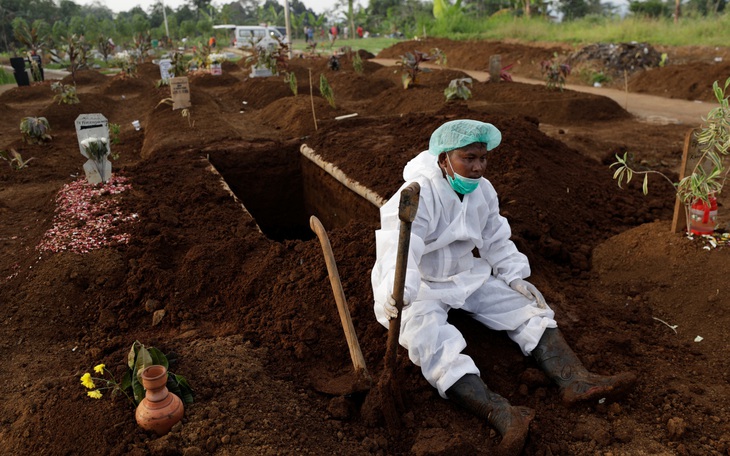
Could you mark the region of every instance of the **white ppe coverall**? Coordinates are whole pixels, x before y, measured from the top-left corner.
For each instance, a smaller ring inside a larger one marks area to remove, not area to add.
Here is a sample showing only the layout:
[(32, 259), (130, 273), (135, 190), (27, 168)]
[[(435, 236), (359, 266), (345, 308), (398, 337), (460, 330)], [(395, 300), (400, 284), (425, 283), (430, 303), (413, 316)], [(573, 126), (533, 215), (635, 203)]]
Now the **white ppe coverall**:
[[(467, 344), (459, 331), (446, 321), (449, 309), (462, 309), (490, 329), (506, 331), (509, 337), (518, 344), (524, 354), (528, 355), (538, 343), (545, 329), (557, 327), (552, 309), (539, 309), (534, 302), (508, 286), (512, 280), (530, 276), (530, 269), (527, 257), (519, 252), (510, 238), (511, 230), (506, 219), (499, 214), (498, 197), (490, 182), (482, 177), (477, 189), (460, 199), (443, 176), (435, 155), (425, 150), (406, 165), (403, 176), (406, 182), (401, 189), (414, 180), (420, 184), (420, 198), (416, 217), (412, 224), (403, 303), (412, 303), (402, 310), (399, 343), (407, 349), (411, 361), (420, 367), (425, 378), (446, 399), (445, 391), (466, 374), (480, 374), (471, 357), (461, 353)], [(376, 231), (376, 260), (371, 276), (375, 302), (374, 309), (378, 321), (387, 328), (389, 322), (383, 306), (393, 292), (400, 221), (398, 217), (400, 190), (381, 209), (381, 229)], [(472, 253), (476, 247), (479, 253), (479, 259)]]

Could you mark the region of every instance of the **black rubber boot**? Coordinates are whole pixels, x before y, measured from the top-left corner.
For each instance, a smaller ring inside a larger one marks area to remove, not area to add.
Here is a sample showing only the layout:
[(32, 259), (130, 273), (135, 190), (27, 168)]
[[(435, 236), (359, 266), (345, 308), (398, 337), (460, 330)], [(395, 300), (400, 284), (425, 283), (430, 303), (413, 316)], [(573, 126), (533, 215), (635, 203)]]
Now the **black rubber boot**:
[(534, 417), (534, 411), (527, 407), (511, 406), (505, 398), (489, 390), (479, 376), (474, 374), (467, 374), (459, 380), (450, 388), (446, 392), (448, 398), (477, 416), (486, 420), (503, 436), (498, 449), (498, 454), (506, 456), (515, 456), (521, 454), (529, 429), (529, 424)]
[(614, 400), (620, 398), (631, 390), (635, 384), (636, 378), (635, 374), (626, 372), (611, 376), (602, 376), (588, 372), (564, 339), (561, 332), (556, 328), (547, 328), (532, 354), (544, 371), (561, 389), (561, 397), (564, 404), (568, 406), (581, 402), (595, 400), (603, 398)]

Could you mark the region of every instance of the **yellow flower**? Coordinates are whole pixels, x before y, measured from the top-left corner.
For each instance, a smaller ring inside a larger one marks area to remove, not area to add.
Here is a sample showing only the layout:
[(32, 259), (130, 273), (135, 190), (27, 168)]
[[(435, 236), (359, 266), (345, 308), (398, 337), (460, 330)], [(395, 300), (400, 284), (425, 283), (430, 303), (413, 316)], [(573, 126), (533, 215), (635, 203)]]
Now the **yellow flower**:
[(95, 372), (101, 374), (103, 374), (105, 366), (105, 364), (100, 364), (96, 366), (95, 365), (94, 370)]
[(99, 399), (102, 397), (102, 393), (98, 390), (94, 390), (92, 391), (88, 391), (87, 394), (90, 397), (95, 399)]
[(82, 385), (89, 389), (91, 389), (95, 388), (95, 385), (91, 377), (91, 373), (86, 373), (81, 377), (81, 381)]

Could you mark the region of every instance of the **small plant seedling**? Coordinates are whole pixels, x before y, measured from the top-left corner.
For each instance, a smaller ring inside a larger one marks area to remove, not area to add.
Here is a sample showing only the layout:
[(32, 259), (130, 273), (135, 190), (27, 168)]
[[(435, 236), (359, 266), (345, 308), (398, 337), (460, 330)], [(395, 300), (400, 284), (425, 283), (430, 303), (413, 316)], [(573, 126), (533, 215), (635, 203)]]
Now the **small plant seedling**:
[(49, 134), (50, 128), (49, 124), (46, 118), (42, 117), (25, 117), (21, 119), (20, 126), (20, 130), (23, 137), (23, 141), (27, 143), (39, 143), (52, 138)]
[(513, 82), (512, 74), (508, 72), (514, 65), (514, 63), (506, 66), (500, 69), (500, 80), (507, 82)]
[(450, 81), (449, 86), (443, 91), (447, 101), (450, 101), (458, 99), (465, 100), (469, 99), (472, 95), (470, 88), (472, 82), (472, 78), (461, 78)]
[(294, 96), (297, 96), (298, 92), (298, 85), (296, 75), (294, 72), (286, 72), (284, 78), (285, 83), (287, 83)]
[(138, 341), (135, 341), (127, 356), (127, 363), (128, 369), (124, 372), (121, 382), (117, 380), (104, 364), (100, 364), (94, 367), (94, 372), (100, 377), (95, 377), (90, 373), (83, 374), (80, 379), (82, 385), (89, 390), (86, 395), (95, 399), (101, 399), (105, 390), (111, 390), (112, 395), (120, 393), (127, 397), (127, 398), (135, 408), (145, 397), (145, 390), (141, 380), (142, 371), (147, 367), (154, 365), (164, 366), (168, 371), (167, 389), (172, 393), (180, 397), (185, 404), (192, 404), (194, 400), (193, 391), (185, 377), (175, 374), (169, 370), (169, 366), (177, 360), (172, 352), (166, 355), (154, 347), (146, 347)]
[(52, 139), (52, 137), (49, 133), (51, 129), (46, 117), (24, 117), (20, 123), (20, 129), (22, 136), (24, 142), (32, 144), (41, 144)]
[(402, 67), (402, 80), (403, 88), (407, 89), (411, 86), (416, 84), (418, 76), (421, 73), (431, 72), (426, 68), (421, 68), (421, 63), (436, 59), (428, 54), (418, 51), (414, 51), (413, 53), (407, 52), (401, 56), (401, 60), (396, 63)]
[(430, 55), (437, 65), (445, 67), (446, 65), (447, 67), (447, 58), (446, 53), (442, 50), (438, 48), (434, 48), (430, 50)]
[[(117, 145), (121, 142), (120, 138), (120, 134), (121, 128), (119, 124), (109, 123), (108, 126), (109, 126), (110, 140), (111, 144)], [(109, 157), (113, 160), (119, 160), (119, 152), (112, 152)]]
[(192, 116), (191, 112), (189, 108), (185, 108), (181, 110), (181, 115), (182, 117), (187, 119), (190, 128), (193, 128), (195, 122), (196, 121), (192, 120)]
[(52, 91), (55, 93), (54, 100), (59, 104), (76, 104), (81, 103), (77, 95), (76, 88), (74, 85), (67, 85), (60, 82), (54, 82), (51, 86)]
[(562, 91), (565, 85), (566, 77), (570, 75), (571, 71), (570, 65), (557, 62), (558, 55), (555, 51), (553, 58), (541, 61), (541, 74), (545, 75), (547, 88), (551, 90), (557, 88)]
[(171, 56), (172, 70), (173, 70), (171, 76), (184, 76), (187, 72), (187, 65), (185, 61), (183, 53), (175, 51)]
[(34, 157), (29, 158), (28, 160), (24, 160), (21, 154), (14, 149), (10, 149), (10, 151), (0, 151), (0, 159), (7, 161), (11, 169), (15, 170), (19, 170), (27, 167), (30, 161), (34, 160)]
[(358, 74), (363, 74), (364, 69), (362, 60), (359, 54), (360, 53), (355, 52), (353, 55), (352, 62), (354, 71)]
[(253, 54), (246, 59), (246, 64), (256, 68), (267, 68), (273, 75), (288, 70), (287, 59), (289, 46), (280, 39), (276, 37), (277, 45), (273, 50), (268, 48), (257, 45), (251, 41), (251, 49)]
[(334, 93), (331, 87), (328, 82), (328, 81), (324, 74), (320, 74), (320, 92), (322, 95), (328, 102), (332, 108), (336, 108), (335, 104)]

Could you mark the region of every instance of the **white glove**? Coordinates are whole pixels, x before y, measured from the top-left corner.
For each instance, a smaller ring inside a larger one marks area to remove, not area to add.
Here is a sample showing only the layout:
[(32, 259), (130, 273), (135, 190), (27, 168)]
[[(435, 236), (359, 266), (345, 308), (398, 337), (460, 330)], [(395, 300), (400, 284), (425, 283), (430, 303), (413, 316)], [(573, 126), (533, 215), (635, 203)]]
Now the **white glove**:
[[(389, 321), (398, 317), (398, 311), (396, 307), (396, 302), (394, 296), (390, 295), (385, 303), (384, 303), (383, 307), (387, 317)], [(404, 295), (403, 309), (405, 309), (410, 303), (406, 299)]]
[(532, 284), (522, 279), (517, 278), (513, 280), (509, 285), (511, 288), (520, 293), (529, 299), (536, 301), (537, 308), (546, 309), (547, 307), (546, 302), (543, 296), (539, 290)]

